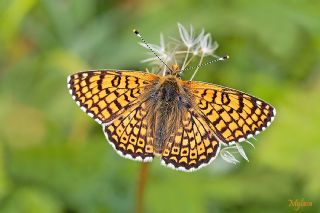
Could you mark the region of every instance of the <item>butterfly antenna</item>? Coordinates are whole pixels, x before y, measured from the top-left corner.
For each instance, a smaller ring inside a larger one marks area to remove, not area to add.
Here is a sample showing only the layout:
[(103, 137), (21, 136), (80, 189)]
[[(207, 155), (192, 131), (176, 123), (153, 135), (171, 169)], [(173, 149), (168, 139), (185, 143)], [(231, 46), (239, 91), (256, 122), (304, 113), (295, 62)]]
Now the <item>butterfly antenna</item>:
[(172, 72), (172, 69), (161, 59), (158, 55), (149, 45), (144, 39), (139, 32), (135, 29), (133, 31), (136, 35), (136, 36), (140, 38), (140, 39), (148, 48), (164, 65)]
[(210, 65), (208, 64), (214, 63), (219, 61), (223, 61), (228, 59), (230, 58), (229, 55), (226, 55), (222, 57), (219, 57), (213, 60), (200, 65), (188, 67), (180, 71), (183, 71), (193, 69), (199, 68), (203, 66)]
[(196, 69), (196, 70), (192, 76), (190, 80), (192, 80), (200, 67), (208, 65), (212, 63), (214, 63), (220, 61), (224, 61), (230, 58), (229, 55), (224, 55), (226, 56), (215, 58), (217, 59), (212, 60), (200, 65), (188, 67), (180, 71), (182, 72), (186, 70), (195, 69)]

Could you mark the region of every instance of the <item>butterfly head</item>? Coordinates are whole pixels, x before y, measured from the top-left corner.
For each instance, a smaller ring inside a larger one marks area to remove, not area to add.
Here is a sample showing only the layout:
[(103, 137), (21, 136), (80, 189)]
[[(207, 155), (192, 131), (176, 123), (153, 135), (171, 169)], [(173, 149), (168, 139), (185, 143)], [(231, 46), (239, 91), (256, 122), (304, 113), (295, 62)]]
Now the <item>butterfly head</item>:
[(180, 74), (181, 74), (181, 70), (178, 64), (173, 64), (171, 67), (171, 71), (170, 69), (171, 73), (170, 74), (177, 77), (181, 77)]

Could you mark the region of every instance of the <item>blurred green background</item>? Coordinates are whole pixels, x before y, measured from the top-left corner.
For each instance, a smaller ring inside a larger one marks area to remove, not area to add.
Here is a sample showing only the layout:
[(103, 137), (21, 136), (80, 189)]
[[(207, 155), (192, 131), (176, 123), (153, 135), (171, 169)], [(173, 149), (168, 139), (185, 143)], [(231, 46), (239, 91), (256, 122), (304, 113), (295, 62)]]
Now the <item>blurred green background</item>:
[(320, 57), (320, 1), (284, 0), (257, 1), (241, 0), (216, 1), (180, 0), (175, 1), (167, 0), (146, 1), (138, 0), (104, 1), (80, 0), (76, 1), (58, 0), (1, 0), (0, 5), (0, 207), (0, 212), (133, 212), (135, 208), (136, 193), (140, 164), (120, 157), (106, 141), (100, 126), (81, 111), (69, 95), (66, 84), (66, 77), (75, 72), (90, 69), (109, 68), (145, 70), (145, 65), (139, 62), (145, 58), (146, 51), (137, 44), (138, 40), (131, 31), (136, 27), (150, 43), (158, 43), (160, 31), (166, 36), (178, 36), (177, 21), (186, 25), (193, 24), (196, 29), (205, 28), (207, 32), (211, 32), (220, 45), (217, 54), (229, 54), (232, 58), (226, 62), (212, 64), (201, 69), (195, 79), (212, 82), (245, 91), (267, 101), (277, 108), (277, 116), (273, 125), (257, 137), (256, 149), (243, 145), (251, 162), (242, 161), (237, 165), (231, 165), (219, 159), (198, 172), (185, 173), (161, 167), (157, 158), (151, 163), (145, 194), (145, 211), (153, 213), (170, 212), (293, 212), (288, 199), (310, 201), (314, 205), (298, 210), (304, 212), (320, 212), (320, 153)]

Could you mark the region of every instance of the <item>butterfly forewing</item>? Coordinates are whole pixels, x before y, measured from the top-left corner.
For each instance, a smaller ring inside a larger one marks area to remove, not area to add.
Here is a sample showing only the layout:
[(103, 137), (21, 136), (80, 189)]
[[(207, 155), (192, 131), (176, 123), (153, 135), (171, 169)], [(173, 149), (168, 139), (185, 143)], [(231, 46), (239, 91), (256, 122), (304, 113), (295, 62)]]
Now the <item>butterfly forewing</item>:
[(210, 125), (222, 142), (229, 145), (235, 142), (241, 142), (259, 133), (269, 126), (273, 120), (275, 115), (275, 109), (269, 104), (259, 99), (239, 91), (217, 85), (199, 82), (189, 82), (191, 81), (183, 83), (193, 95), (196, 105), (196, 109)]
[(69, 76), (68, 83), (69, 91), (73, 98), (80, 107), (84, 111), (91, 117), (92, 117), (99, 123), (108, 123), (139, 102), (139, 97), (143, 92), (145, 87), (151, 84), (152, 80), (159, 78), (155, 75), (149, 74), (141, 72), (121, 71), (101, 70), (103, 71), (92, 71), (82, 72)]

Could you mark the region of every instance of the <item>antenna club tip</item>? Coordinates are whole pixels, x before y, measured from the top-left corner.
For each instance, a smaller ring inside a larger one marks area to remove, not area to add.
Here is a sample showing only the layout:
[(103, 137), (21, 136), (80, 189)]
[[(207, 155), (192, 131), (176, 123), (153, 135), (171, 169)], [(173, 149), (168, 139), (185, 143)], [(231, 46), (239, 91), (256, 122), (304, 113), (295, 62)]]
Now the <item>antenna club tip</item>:
[(222, 58), (225, 59), (229, 59), (231, 57), (228, 55), (226, 55)]
[(133, 32), (137, 35), (139, 35), (139, 34), (138, 30), (134, 29), (133, 28)]

